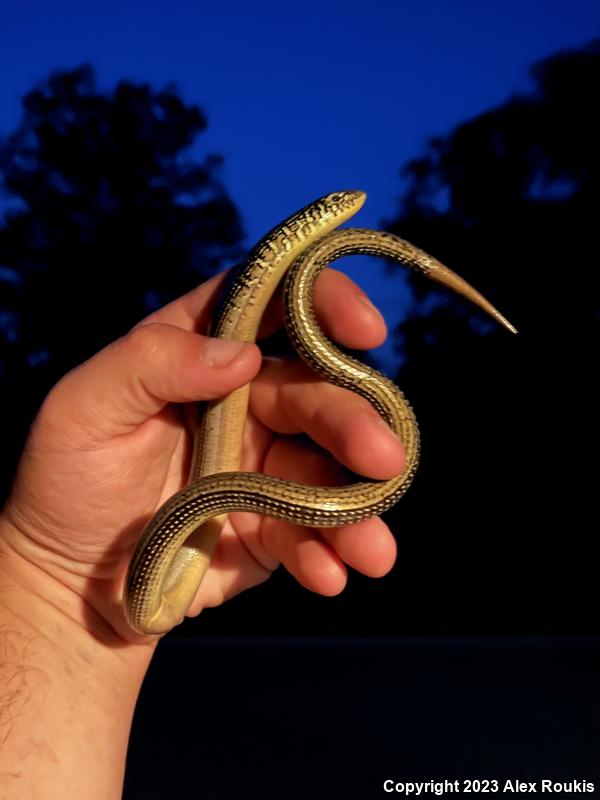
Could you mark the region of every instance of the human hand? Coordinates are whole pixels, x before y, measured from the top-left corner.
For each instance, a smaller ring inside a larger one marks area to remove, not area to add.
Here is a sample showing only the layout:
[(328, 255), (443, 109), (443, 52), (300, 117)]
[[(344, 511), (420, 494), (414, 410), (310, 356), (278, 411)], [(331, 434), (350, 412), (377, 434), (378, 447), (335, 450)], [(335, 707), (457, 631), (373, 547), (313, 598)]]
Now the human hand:
[[(5, 541), (12, 553), (41, 569), (81, 601), (71, 607), (83, 627), (106, 625), (127, 641), (137, 640), (125, 623), (122, 608), (122, 588), (127, 567), (144, 525), (160, 505), (186, 483), (195, 416), (193, 402), (217, 398), (254, 378), (241, 467), (312, 484), (338, 484), (342, 478), (338, 462), (365, 476), (384, 479), (400, 472), (404, 463), (401, 443), (363, 398), (323, 382), (298, 361), (267, 360), (259, 374), (260, 356), (255, 345), (243, 345), (220, 363), (215, 342), (194, 332), (205, 329), (221, 278), (215, 278), (150, 316), (123, 337), (68, 374), (50, 392), (33, 425), (4, 514)], [(329, 596), (340, 592), (346, 583), (346, 564), (370, 576), (384, 575), (395, 561), (395, 540), (378, 517), (344, 528), (315, 530), (252, 514), (232, 514), (222, 534), (208, 572), (189, 613), (194, 614), (266, 579), (281, 562), (305, 587)], [(371, 348), (385, 338), (384, 321), (356, 286), (341, 273), (327, 269), (315, 285), (315, 311), (326, 333), (349, 348)], [(264, 320), (263, 334), (282, 323), (274, 304)], [(302, 432), (306, 433), (331, 456), (286, 435)]]

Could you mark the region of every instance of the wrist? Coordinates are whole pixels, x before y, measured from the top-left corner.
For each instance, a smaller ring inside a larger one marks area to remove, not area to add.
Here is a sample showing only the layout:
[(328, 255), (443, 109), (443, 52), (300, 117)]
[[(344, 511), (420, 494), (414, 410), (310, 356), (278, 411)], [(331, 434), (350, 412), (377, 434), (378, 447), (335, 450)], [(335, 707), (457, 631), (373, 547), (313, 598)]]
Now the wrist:
[[(0, 772), (13, 780), (12, 788), (7, 784), (6, 798), (60, 796), (68, 800), (85, 796), (90, 800), (120, 798), (127, 745), (133, 712), (142, 681), (156, 644), (155, 640), (141, 644), (127, 644), (104, 621), (66, 586), (38, 566), (28, 561), (3, 542), (0, 554), (0, 719)], [(88, 613), (88, 624), (82, 625), (80, 619)]]
[(60, 580), (60, 570), (47, 569), (22, 554), (10, 543), (11, 537), (7, 535), (10, 524), (4, 517), (0, 517), (0, 615), (45, 643), (49, 647), (59, 649), (62, 657), (76, 657), (86, 653), (99, 672), (114, 673), (125, 670), (133, 685), (139, 687), (159, 639), (132, 636), (131, 640), (124, 637), (112, 627), (93, 605), (87, 602), (80, 592), (74, 589), (69, 580)]
[(138, 657), (149, 660), (159, 639), (139, 634), (131, 629), (126, 620), (122, 600), (123, 583), (126, 564), (118, 550), (115, 555), (99, 556), (100, 562), (90, 561), (88, 554), (71, 556), (63, 544), (55, 548), (52, 536), (39, 534), (39, 520), (32, 521), (16, 513), (8, 504), (0, 515), (0, 580), (5, 573), (14, 589), (18, 588), (34, 599), (45, 601), (56, 612), (60, 612), (93, 638), (96, 642), (104, 644), (107, 648), (120, 650), (129, 645), (141, 646)]

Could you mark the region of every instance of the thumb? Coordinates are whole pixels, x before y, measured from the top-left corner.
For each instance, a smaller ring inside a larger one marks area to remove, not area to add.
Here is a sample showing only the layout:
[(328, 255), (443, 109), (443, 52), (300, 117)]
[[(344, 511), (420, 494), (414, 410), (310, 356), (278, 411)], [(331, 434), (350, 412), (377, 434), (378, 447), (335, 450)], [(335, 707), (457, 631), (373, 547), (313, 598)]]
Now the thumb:
[(94, 432), (94, 440), (103, 440), (129, 432), (160, 411), (170, 402), (178, 403), (219, 398), (250, 381), (258, 372), (260, 365), (260, 352), (256, 344), (210, 338), (166, 324), (152, 323), (138, 326), (66, 375), (54, 388), (46, 400), (46, 414), (58, 422), (57, 413), (62, 425), (71, 423)]

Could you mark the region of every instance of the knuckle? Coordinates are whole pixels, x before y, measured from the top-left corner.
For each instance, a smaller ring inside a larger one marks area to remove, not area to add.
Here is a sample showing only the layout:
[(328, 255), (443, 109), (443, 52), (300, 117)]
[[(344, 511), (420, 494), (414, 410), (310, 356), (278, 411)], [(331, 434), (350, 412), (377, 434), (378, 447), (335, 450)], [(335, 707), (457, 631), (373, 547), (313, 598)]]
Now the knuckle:
[(132, 358), (145, 361), (154, 358), (164, 345), (165, 325), (158, 323), (148, 323), (134, 328), (124, 338), (124, 346), (126, 346)]
[(52, 387), (42, 402), (39, 408), (34, 421), (34, 428), (40, 425), (53, 427), (61, 420), (64, 413), (64, 388), (65, 378), (63, 377), (59, 382)]

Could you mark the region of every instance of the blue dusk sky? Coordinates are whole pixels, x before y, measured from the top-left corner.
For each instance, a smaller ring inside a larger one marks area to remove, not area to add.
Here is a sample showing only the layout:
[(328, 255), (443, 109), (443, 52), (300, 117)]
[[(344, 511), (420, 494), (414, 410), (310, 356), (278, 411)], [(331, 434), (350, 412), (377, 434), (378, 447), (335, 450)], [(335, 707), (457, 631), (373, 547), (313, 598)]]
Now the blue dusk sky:
[[(455, 124), (472, 117), (529, 87), (528, 68), (532, 63), (566, 47), (577, 47), (600, 35), (600, 3), (586, 0), (506, 0), (500, 4), (470, 0), (406, 2), (399, 0), (300, 2), (171, 0), (167, 2), (133, 0), (75, 1), (0, 0), (0, 135), (10, 132), (19, 121), (21, 96), (53, 69), (68, 69), (88, 61), (95, 68), (99, 87), (106, 90), (123, 78), (149, 82), (158, 88), (174, 82), (185, 100), (199, 105), (208, 116), (209, 130), (198, 141), (198, 156), (215, 151), (225, 157), (222, 179), (243, 216), (248, 246), (284, 217), (319, 195), (343, 188), (361, 188), (368, 192), (367, 204), (354, 221), (360, 226), (379, 227), (382, 219), (393, 215), (401, 189), (399, 169), (410, 159), (421, 154), (428, 137), (448, 133)], [(406, 308), (407, 298), (401, 277), (386, 278), (381, 265), (359, 259), (347, 262), (352, 273), (382, 309), (390, 325), (397, 324)], [(383, 347), (380, 355), (385, 364), (390, 351)]]

